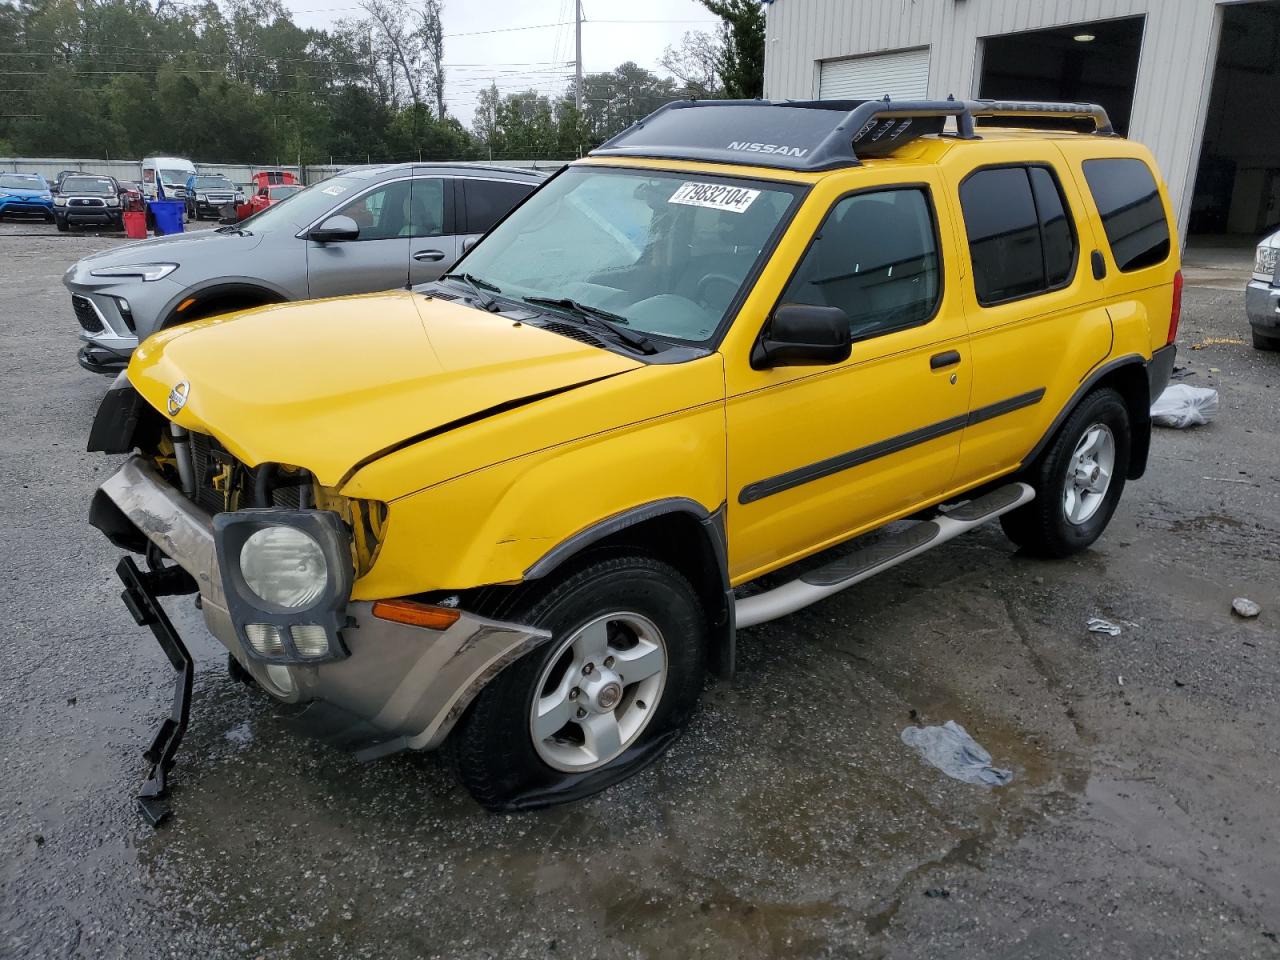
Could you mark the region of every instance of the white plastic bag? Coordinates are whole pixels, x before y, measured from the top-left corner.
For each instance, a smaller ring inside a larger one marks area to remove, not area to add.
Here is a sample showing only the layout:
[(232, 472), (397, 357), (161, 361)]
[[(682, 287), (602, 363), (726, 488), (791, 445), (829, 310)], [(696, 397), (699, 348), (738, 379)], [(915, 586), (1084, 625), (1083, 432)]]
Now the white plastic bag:
[(1218, 392), (1212, 388), (1196, 387), (1181, 383), (1168, 386), (1151, 406), (1152, 422), (1156, 425), (1181, 429), (1200, 424), (1206, 424), (1215, 418), (1218, 410), (1219, 400)]

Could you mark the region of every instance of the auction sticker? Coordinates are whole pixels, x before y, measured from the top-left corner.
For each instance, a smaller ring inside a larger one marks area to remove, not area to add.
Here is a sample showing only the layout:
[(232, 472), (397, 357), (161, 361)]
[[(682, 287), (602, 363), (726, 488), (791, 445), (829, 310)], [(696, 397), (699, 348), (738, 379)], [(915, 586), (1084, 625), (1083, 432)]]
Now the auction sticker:
[(347, 191), (347, 187), (342, 185), (333, 185), (322, 189), (322, 193), (332, 196), (338, 196)]
[(723, 210), (740, 214), (746, 211), (760, 194), (759, 190), (709, 183), (683, 182), (669, 199), (668, 203), (691, 205)]

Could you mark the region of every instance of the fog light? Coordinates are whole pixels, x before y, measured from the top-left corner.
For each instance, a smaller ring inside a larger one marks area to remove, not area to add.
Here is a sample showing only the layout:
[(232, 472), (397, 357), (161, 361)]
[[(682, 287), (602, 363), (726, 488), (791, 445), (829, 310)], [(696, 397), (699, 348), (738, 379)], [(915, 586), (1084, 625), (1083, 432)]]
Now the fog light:
[(285, 649), (280, 629), (273, 625), (261, 624), (246, 624), (245, 632), (254, 650), (263, 656), (278, 657), (285, 655)]
[(322, 625), (310, 624), (306, 625), (297, 625), (290, 628), (293, 643), (299, 655), (305, 657), (321, 657), (327, 655), (329, 651), (329, 640), (325, 629)]

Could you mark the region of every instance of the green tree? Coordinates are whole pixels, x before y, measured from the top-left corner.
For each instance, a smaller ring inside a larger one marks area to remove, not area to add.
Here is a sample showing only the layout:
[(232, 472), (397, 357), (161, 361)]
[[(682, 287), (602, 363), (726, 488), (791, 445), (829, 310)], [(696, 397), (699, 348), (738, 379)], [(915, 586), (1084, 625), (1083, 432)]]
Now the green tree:
[(699, 0), (703, 5), (724, 22), (722, 37), (723, 45), (718, 68), (724, 87), (724, 95), (730, 98), (757, 98), (763, 96), (764, 77), (765, 18), (760, 0)]

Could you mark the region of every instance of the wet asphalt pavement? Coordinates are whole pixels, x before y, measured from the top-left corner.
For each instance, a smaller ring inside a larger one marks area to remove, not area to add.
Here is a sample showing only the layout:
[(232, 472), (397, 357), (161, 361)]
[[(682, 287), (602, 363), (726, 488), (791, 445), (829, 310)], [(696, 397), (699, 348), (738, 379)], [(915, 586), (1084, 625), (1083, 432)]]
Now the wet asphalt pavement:
[[(119, 241), (10, 223), (0, 226), (0, 320), (4, 359), (0, 589), (6, 632), (0, 686), (0, 957), (940, 957), (1280, 957), (1280, 357), (1250, 348), (1240, 289), (1188, 288), (1181, 340), (1187, 382), (1220, 389), (1221, 420), (1189, 431), (1158, 430), (1148, 476), (1127, 489), (1115, 520), (1097, 547), (1069, 562), (1040, 562), (1015, 555), (994, 524), (797, 615), (741, 634), (738, 679), (709, 687), (691, 730), (655, 768), (597, 798), (546, 812), (498, 817), (478, 810), (437, 757), (400, 755), (367, 766), (293, 734), (264, 697), (233, 682), (188, 598), (167, 603), (198, 662), (192, 723), (175, 768), (173, 821), (155, 832), (138, 818), (133, 798), (145, 770), (140, 754), (168, 709), (172, 674), (149, 634), (135, 626), (120, 601), (113, 548), (85, 522), (89, 496), (116, 460), (83, 452), (88, 426), (107, 383), (75, 365), (76, 327), (59, 275), (76, 257)], [(898, 739), (907, 724), (961, 722), (1015, 778), (992, 790), (953, 781), (925, 764)], [(1243, 622), (1229, 611), (1236, 595), (1260, 602), (1261, 618)], [(1093, 615), (1121, 625), (1116, 638), (1085, 631)]]

